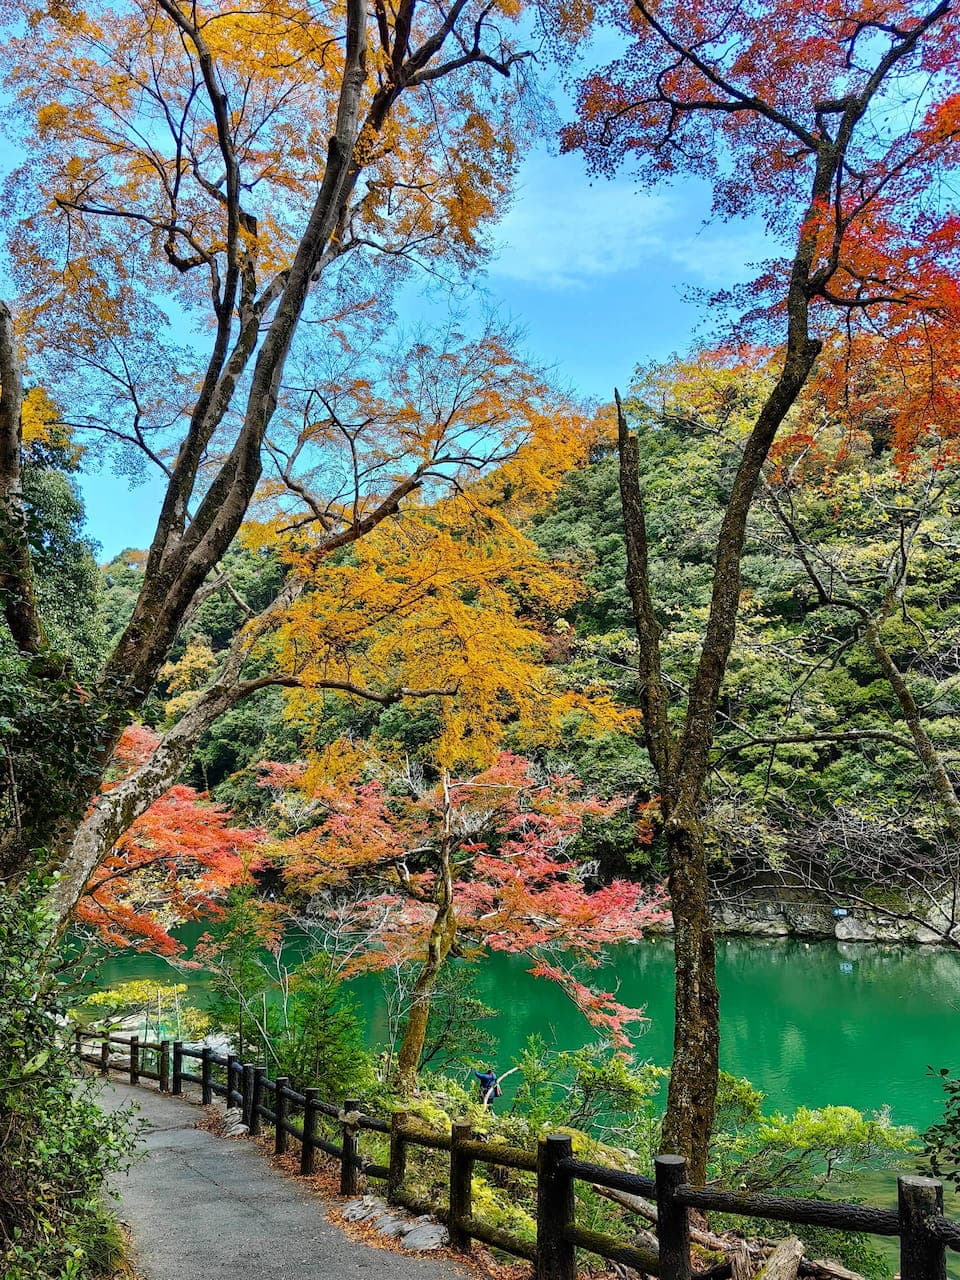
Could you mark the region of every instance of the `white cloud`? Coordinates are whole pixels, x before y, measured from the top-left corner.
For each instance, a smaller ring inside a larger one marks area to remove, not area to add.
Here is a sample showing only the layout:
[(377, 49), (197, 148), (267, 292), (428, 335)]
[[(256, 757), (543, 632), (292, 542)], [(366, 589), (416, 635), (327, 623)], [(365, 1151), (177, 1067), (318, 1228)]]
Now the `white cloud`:
[(678, 282), (722, 288), (749, 277), (748, 264), (771, 255), (760, 224), (702, 225), (707, 206), (703, 191), (691, 188), (640, 192), (629, 179), (587, 179), (578, 157), (557, 157), (536, 153), (524, 164), (515, 201), (497, 229), (497, 254), (489, 269), (493, 275), (550, 291), (583, 288), (599, 278), (620, 275), (669, 264), (677, 269)]
[(659, 251), (664, 230), (673, 214), (667, 196), (639, 192), (626, 181), (599, 179), (589, 182), (572, 158), (537, 156), (524, 165), (515, 201), (500, 224), (497, 233), (498, 253), (491, 267), (491, 274), (553, 290), (585, 285), (593, 279), (636, 269)]
[(759, 263), (777, 255), (777, 248), (766, 235), (762, 226), (748, 223), (701, 226), (697, 231), (678, 237), (670, 247), (670, 258), (691, 277), (691, 283), (701, 283), (712, 288), (725, 288), (750, 279), (758, 273)]

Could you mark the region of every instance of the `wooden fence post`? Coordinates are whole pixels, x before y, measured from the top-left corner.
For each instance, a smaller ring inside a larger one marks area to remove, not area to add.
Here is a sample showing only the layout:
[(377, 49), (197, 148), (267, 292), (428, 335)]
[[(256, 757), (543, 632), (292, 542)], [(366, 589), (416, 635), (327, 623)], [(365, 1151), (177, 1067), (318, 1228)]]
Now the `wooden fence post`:
[(212, 1104), (213, 1097), (212, 1080), (212, 1050), (209, 1046), (204, 1045), (201, 1052), (201, 1095), (202, 1105), (207, 1106)]
[(316, 1104), (319, 1093), (318, 1088), (306, 1088), (304, 1092), (303, 1138), (301, 1148), (301, 1158), (300, 1175), (305, 1176), (312, 1175), (314, 1171), (315, 1157), (315, 1149), (313, 1142), (316, 1135), (317, 1109)]
[(451, 1124), (450, 1174), (448, 1231), (451, 1246), (460, 1252), (469, 1253), (471, 1248), (471, 1236), (462, 1224), (472, 1216), (472, 1179), (474, 1160), (461, 1151), (461, 1144), (473, 1137), (472, 1125), (466, 1121), (458, 1121)]
[(689, 1221), (688, 1208), (675, 1200), (675, 1190), (686, 1182), (686, 1163), (684, 1157), (668, 1154), (655, 1156), (656, 1197), (657, 1201), (657, 1234), (659, 1249), (661, 1280), (691, 1280)]
[[(340, 1177), (340, 1194), (352, 1196), (358, 1193), (360, 1178), (360, 1171), (358, 1166), (359, 1148), (359, 1130), (357, 1126), (349, 1124), (345, 1119), (342, 1123), (342, 1151)], [(362, 1106), (359, 1099), (346, 1099), (343, 1104), (342, 1110), (345, 1115), (352, 1112), (359, 1112)]]
[(232, 1097), (234, 1078), (234, 1070), (238, 1061), (237, 1055), (228, 1053), (227, 1057), (226, 1072), (226, 1084), (227, 1088), (226, 1099), (226, 1103), (227, 1109), (233, 1108), (235, 1104)]
[(252, 1104), (254, 1069), (253, 1064), (247, 1063), (242, 1065), (241, 1084), (242, 1097), (241, 1110), (241, 1121), (250, 1131), (252, 1124)]
[(537, 1180), (537, 1243), (536, 1280), (576, 1280), (576, 1247), (566, 1239), (566, 1230), (575, 1223), (575, 1195), (572, 1177), (559, 1167), (561, 1162), (572, 1157), (572, 1140), (568, 1135), (552, 1134), (540, 1140), (538, 1147)]
[(288, 1135), (285, 1128), (288, 1112), (288, 1101), (283, 1095), (289, 1084), (288, 1077), (277, 1077), (275, 1084), (274, 1110), (275, 1118), (275, 1154), (280, 1155), (286, 1152)]
[(898, 1182), (898, 1202), (901, 1228), (900, 1237), (900, 1280), (945, 1280), (946, 1274), (945, 1246), (926, 1228), (927, 1217), (943, 1215), (943, 1184), (933, 1179), (918, 1177), (899, 1177)]
[(77, 1027), (74, 1032), (75, 1052), (77, 1058), (80, 1059), (82, 1054), (82, 1046), (83, 1034), (81, 1029)]
[(104, 1039), (101, 1043), (100, 1050), (100, 1072), (103, 1077), (109, 1075), (110, 1055), (110, 1043), (108, 1039)]
[(387, 1183), (387, 1200), (389, 1204), (398, 1204), (397, 1197), (406, 1175), (406, 1142), (402, 1131), (407, 1118), (407, 1113), (398, 1111), (391, 1114), (391, 1122), (389, 1156), (389, 1173)]
[[(165, 1039), (160, 1042), (158, 1065), (159, 1086), (160, 1092), (168, 1092), (170, 1088), (170, 1041)], [(174, 1069), (176, 1070), (176, 1063)]]
[(264, 1081), (267, 1070), (263, 1067), (258, 1066), (253, 1068), (251, 1086), (249, 1132), (251, 1136), (257, 1136), (261, 1131), (261, 1120), (260, 1109), (263, 1101)]
[(129, 1081), (131, 1085), (137, 1085), (139, 1082), (139, 1037), (136, 1035), (131, 1035), (129, 1045)]
[(183, 1087), (183, 1041), (175, 1040), (172, 1047), (172, 1073), (171, 1090), (173, 1095), (178, 1096), (182, 1095)]

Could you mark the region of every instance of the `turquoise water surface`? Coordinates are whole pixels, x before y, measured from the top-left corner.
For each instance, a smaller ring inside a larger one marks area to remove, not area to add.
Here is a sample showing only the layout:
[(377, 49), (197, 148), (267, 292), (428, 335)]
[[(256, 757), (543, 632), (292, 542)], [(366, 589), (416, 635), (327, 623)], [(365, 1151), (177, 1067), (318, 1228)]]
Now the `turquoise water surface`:
[[(867, 944), (728, 938), (719, 940), (718, 963), (722, 1024), (721, 1066), (764, 1090), (770, 1110), (840, 1103), (871, 1111), (889, 1105), (894, 1122), (923, 1128), (939, 1115), (940, 1084), (926, 1074), (928, 1066), (960, 1069), (960, 953), (932, 948), (890, 948)], [(496, 1066), (504, 1071), (529, 1035), (537, 1033), (556, 1046), (570, 1049), (594, 1038), (583, 1017), (553, 983), (531, 977), (522, 958), (495, 954), (477, 966), (477, 995), (499, 1012), (489, 1025), (498, 1043)], [(618, 988), (618, 1000), (644, 1009), (648, 1020), (635, 1040), (638, 1056), (659, 1064), (669, 1063), (672, 1035), (672, 946), (668, 940), (651, 939), (634, 946), (615, 948), (593, 981)], [(152, 956), (128, 954), (104, 962), (99, 977), (104, 986), (142, 976), (189, 982), (197, 1002), (201, 1002), (205, 975), (193, 969), (177, 973), (164, 961)], [(366, 1015), (370, 1044), (382, 1043), (386, 1035), (385, 1005), (378, 978), (364, 976), (352, 984)]]

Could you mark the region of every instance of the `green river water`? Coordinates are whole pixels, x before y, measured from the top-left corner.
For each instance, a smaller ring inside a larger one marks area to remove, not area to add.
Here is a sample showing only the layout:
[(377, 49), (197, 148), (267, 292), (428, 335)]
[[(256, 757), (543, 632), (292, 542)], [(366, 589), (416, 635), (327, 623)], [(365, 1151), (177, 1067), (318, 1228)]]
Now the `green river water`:
[[(927, 1066), (960, 1068), (960, 953), (930, 948), (889, 948), (866, 944), (720, 938), (718, 966), (722, 1021), (721, 1066), (764, 1090), (770, 1110), (840, 1103), (871, 1111), (889, 1105), (893, 1121), (923, 1128), (939, 1115), (940, 1084), (927, 1075)], [(590, 1041), (591, 1029), (560, 990), (548, 981), (531, 978), (521, 958), (499, 955), (485, 959), (478, 968), (477, 994), (499, 1013), (489, 1025), (499, 1044), (495, 1065), (502, 1071), (533, 1032), (565, 1049)], [(618, 999), (627, 1005), (644, 1007), (648, 1020), (637, 1040), (638, 1057), (663, 1065), (669, 1061), (672, 1038), (672, 947), (668, 940), (654, 939), (614, 950), (595, 980), (604, 985), (619, 983)], [(146, 976), (190, 983), (195, 1003), (202, 1003), (203, 974), (195, 970), (174, 971), (165, 961), (146, 955), (129, 954), (104, 962), (98, 975), (103, 986)], [(365, 1013), (371, 1045), (385, 1040), (385, 1007), (377, 978), (364, 977), (352, 984)]]

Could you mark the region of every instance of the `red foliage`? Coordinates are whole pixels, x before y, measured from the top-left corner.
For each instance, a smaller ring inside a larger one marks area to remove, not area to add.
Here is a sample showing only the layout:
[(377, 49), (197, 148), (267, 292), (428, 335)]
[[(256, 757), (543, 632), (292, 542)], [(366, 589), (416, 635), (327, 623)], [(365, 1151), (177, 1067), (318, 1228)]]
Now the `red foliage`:
[(389, 786), (375, 780), (323, 793), (326, 818), (314, 828), (288, 838), (278, 850), (287, 881), (301, 893), (360, 883), (372, 892), (356, 907), (357, 928), (377, 926), (368, 948), (350, 962), (353, 969), (385, 968), (399, 960), (420, 959), (435, 912), (438, 879), (445, 861), (449, 862), (460, 945), (527, 955), (534, 961), (531, 973), (558, 981), (593, 1024), (604, 1028), (616, 1043), (627, 1045), (622, 1025), (641, 1014), (618, 1004), (609, 993), (592, 991), (555, 958), (562, 952), (587, 965), (598, 965), (603, 945), (639, 938), (647, 924), (664, 917), (663, 897), (625, 880), (591, 888), (569, 850), (588, 816), (603, 818), (622, 808), (626, 801), (582, 797), (576, 779), (558, 776), (536, 779), (528, 760), (504, 752), (492, 767), (470, 778), (417, 787), (408, 777)]
[(136, 768), (144, 764), (150, 757), (159, 741), (159, 736), (152, 730), (143, 724), (132, 724), (125, 729), (114, 752), (113, 763), (115, 770), (121, 778), (126, 776)]
[[(955, 13), (945, 0), (763, 0), (747, 6), (739, 0), (601, 0), (594, 11), (625, 38), (624, 54), (580, 83), (578, 118), (564, 133), (564, 146), (583, 151), (594, 170), (612, 172), (625, 163), (648, 184), (674, 176), (696, 176), (712, 184), (716, 212), (727, 220), (758, 213), (790, 254), (813, 246), (808, 278), (813, 335), (824, 343), (815, 374), (818, 396), (853, 424), (883, 418), (904, 461), (931, 435), (938, 440), (960, 437), (960, 222), (952, 196), (960, 160), (960, 35)], [(779, 347), (785, 333), (787, 286), (798, 260), (769, 261), (743, 295), (720, 300), (745, 304), (738, 336)], [(557, 21), (575, 25), (579, 7), (560, 6)], [(829, 194), (817, 187), (816, 173), (832, 172)]]
[[(235, 827), (229, 810), (208, 800), (205, 795), (185, 786), (174, 786), (135, 820), (93, 874), (77, 907), (76, 919), (95, 928), (105, 943), (173, 956), (182, 949), (169, 932), (176, 925), (217, 913), (217, 900), (232, 886), (238, 884), (258, 866), (257, 847), (265, 832)], [(114, 759), (125, 775), (147, 760), (158, 739), (144, 726), (131, 726), (124, 734)]]

